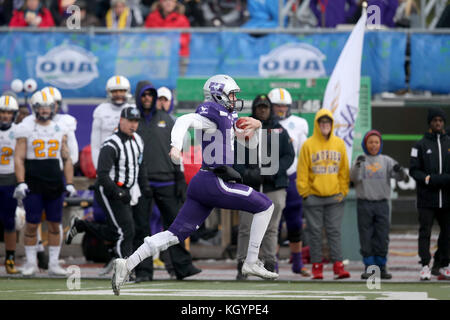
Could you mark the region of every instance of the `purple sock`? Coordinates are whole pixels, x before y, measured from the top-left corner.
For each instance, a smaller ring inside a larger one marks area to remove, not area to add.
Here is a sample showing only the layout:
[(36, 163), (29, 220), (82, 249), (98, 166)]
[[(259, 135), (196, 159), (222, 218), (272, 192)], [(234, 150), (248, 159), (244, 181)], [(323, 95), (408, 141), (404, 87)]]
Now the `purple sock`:
[(303, 268), (302, 255), (301, 251), (297, 253), (291, 253), (292, 261), (292, 271), (295, 273), (300, 273), (302, 268)]

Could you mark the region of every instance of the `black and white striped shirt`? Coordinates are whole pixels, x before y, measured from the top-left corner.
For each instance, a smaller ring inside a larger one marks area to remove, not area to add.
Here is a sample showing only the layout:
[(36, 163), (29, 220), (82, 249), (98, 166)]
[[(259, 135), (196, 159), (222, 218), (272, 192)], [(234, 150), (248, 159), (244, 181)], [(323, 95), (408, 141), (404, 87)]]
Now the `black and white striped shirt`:
[[(136, 133), (131, 137), (118, 130), (103, 142), (99, 154), (97, 171), (98, 183), (106, 189), (113, 188), (113, 184), (120, 187), (131, 188), (134, 184), (138, 182), (138, 177), (142, 176), (145, 172), (145, 167), (143, 166), (143, 152), (144, 146), (143, 141), (140, 136)], [(140, 169), (142, 165), (142, 171)]]

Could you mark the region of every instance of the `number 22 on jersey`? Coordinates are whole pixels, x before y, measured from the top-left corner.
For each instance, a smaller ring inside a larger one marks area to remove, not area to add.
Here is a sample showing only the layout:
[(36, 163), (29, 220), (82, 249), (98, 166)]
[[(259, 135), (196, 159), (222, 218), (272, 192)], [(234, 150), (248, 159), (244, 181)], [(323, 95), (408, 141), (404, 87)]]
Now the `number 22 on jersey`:
[[(59, 141), (57, 140), (52, 139), (50, 140), (46, 143), (43, 139), (37, 139), (32, 142), (33, 149), (34, 147), (35, 157), (38, 158), (56, 158), (58, 154), (57, 152), (59, 149)], [(47, 148), (48, 146), (48, 150), (46, 150)]]

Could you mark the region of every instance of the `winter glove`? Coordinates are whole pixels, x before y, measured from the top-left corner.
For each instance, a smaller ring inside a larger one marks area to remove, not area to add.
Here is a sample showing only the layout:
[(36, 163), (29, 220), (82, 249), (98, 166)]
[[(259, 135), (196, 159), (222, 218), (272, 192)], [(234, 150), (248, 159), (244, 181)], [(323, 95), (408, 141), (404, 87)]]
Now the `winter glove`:
[(366, 160), (364, 155), (361, 155), (357, 157), (356, 164), (359, 168), (360, 164)]
[(260, 173), (260, 169), (261, 168), (257, 167), (255, 168), (251, 168), (245, 169), (243, 176), (243, 183), (257, 190), (258, 190), (262, 182), (262, 178)]
[(75, 189), (73, 184), (67, 184), (65, 189), (66, 191), (67, 196), (70, 197), (75, 197), (79, 194), (77, 194), (77, 190)]
[(23, 182), (17, 185), (14, 191), (13, 198), (17, 199), (18, 200), (22, 200), (26, 197), (29, 192), (29, 189), (27, 184)]

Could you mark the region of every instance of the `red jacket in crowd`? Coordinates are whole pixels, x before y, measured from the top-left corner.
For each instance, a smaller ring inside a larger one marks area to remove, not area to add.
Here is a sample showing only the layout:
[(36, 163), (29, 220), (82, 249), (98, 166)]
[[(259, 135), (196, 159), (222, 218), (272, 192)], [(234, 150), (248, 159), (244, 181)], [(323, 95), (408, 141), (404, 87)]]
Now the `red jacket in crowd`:
[[(12, 27), (27, 27), (29, 26), (25, 19), (25, 11), (23, 10), (14, 10), (13, 15), (10, 21), (9, 26)], [(55, 24), (52, 16), (49, 10), (45, 8), (41, 8), (39, 11), (38, 15), (42, 18), (42, 20), (38, 27), (51, 27), (55, 26)]]
[[(188, 19), (185, 15), (175, 11), (169, 14), (167, 17), (163, 18), (161, 12), (157, 9), (150, 13), (147, 17), (145, 23), (145, 27), (152, 28), (189, 28), (190, 24)], [(189, 57), (189, 50), (190, 34), (186, 33), (182, 33), (180, 37), (180, 55), (183, 57)]]

